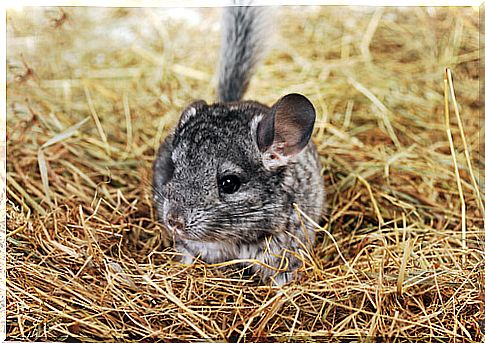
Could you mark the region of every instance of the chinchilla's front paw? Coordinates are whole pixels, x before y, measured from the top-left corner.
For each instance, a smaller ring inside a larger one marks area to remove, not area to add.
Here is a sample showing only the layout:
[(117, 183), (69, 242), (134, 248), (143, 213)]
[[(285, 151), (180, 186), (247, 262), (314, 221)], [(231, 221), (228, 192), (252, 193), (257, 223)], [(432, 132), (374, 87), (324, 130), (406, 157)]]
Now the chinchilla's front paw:
[(189, 265), (193, 263), (194, 263), (195, 259), (191, 256), (187, 254), (184, 254), (179, 256), (179, 261), (180, 263)]
[(180, 263), (189, 265), (194, 263), (195, 261), (195, 257), (186, 249), (179, 245), (179, 246), (175, 247), (178, 252), (177, 257), (177, 261), (181, 262)]

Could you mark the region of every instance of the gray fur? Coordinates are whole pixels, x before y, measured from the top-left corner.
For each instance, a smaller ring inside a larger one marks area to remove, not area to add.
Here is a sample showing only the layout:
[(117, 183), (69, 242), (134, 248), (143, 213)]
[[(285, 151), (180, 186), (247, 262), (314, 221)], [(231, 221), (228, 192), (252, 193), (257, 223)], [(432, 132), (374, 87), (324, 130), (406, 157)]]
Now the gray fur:
[(232, 6), (224, 9), (222, 20), (222, 33), (219, 63), (218, 82), (218, 97), (221, 102), (240, 101), (249, 84), (250, 79), (258, 62), (263, 58), (268, 48), (267, 40), (268, 36), (272, 30), (272, 20), (274, 16), (274, 11), (267, 7), (255, 6), (248, 7)]
[[(257, 264), (246, 263), (265, 280), (272, 278), (275, 283), (281, 285), (292, 279), (293, 273), (301, 264), (297, 256), (299, 251), (309, 249), (315, 241), (315, 231), (309, 226), (302, 226), (293, 205), (298, 204), (301, 209), (313, 219), (318, 222), (324, 208), (325, 196), (322, 178), (319, 173), (321, 167), (313, 142), (307, 142), (314, 122), (314, 109), (310, 102), (301, 95), (292, 94), (282, 98), (272, 108), (253, 101), (236, 101), (209, 105), (203, 101), (195, 102), (184, 110), (178, 125), (161, 146), (154, 167), (153, 185), (154, 199), (160, 220), (172, 234), (176, 250), (180, 253), (182, 262), (191, 263), (195, 257), (209, 263), (216, 263), (239, 259), (250, 259), (259, 261), (272, 268)], [(231, 195), (221, 191), (218, 180), (222, 175), (237, 175), (241, 181), (240, 189)], [(248, 79), (248, 69), (244, 67), (236, 72), (241, 81)], [(263, 137), (264, 145), (257, 136), (272, 128), (275, 132)], [(170, 225), (169, 213), (171, 218), (176, 216), (183, 225)], [(233, 22), (245, 28), (247, 15), (241, 15), (243, 23)], [(249, 48), (246, 55), (256, 51), (255, 46), (241, 44)], [(292, 128), (284, 127), (283, 122), (293, 123)], [(239, 56), (237, 51), (225, 56)], [(230, 32), (240, 32), (238, 28), (232, 28)], [(250, 36), (243, 36), (243, 40), (252, 40)], [(258, 130), (263, 122), (265, 130)], [(299, 126), (298, 119), (306, 122)], [(228, 88), (231, 83), (222, 83)], [(230, 95), (233, 90), (226, 89)]]

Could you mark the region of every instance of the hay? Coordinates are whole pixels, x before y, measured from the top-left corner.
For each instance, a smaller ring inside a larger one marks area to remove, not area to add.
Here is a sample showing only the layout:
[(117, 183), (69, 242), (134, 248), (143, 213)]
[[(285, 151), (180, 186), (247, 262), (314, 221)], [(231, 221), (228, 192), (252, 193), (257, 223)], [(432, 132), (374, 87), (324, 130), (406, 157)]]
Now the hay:
[[(478, 12), (470, 8), (306, 8), (284, 8), (279, 42), (253, 80), (247, 97), (269, 104), (287, 92), (304, 92), (317, 107), (318, 119), (314, 136), (320, 153), (329, 195), (329, 210), (313, 255), (306, 258), (302, 279), (279, 290), (255, 282), (234, 272), (203, 264), (187, 266), (173, 261), (174, 251), (156, 218), (150, 195), (151, 166), (157, 146), (176, 121), (182, 108), (196, 98), (214, 99), (214, 72), (218, 43), (218, 9), (199, 10), (202, 20), (194, 25), (179, 19), (161, 19), (165, 9), (27, 8), (7, 11), (8, 42), (7, 61), (8, 160), (7, 191), (7, 338), (18, 340), (59, 340), (71, 337), (86, 341), (113, 339), (266, 337), (364, 336), (453, 337), (466, 341), (479, 341), (484, 329), (484, 232), (483, 191), (477, 185), (481, 128), (478, 113)], [(451, 68), (454, 81), (445, 81), (445, 67)], [(451, 90), (444, 96), (445, 83)]]

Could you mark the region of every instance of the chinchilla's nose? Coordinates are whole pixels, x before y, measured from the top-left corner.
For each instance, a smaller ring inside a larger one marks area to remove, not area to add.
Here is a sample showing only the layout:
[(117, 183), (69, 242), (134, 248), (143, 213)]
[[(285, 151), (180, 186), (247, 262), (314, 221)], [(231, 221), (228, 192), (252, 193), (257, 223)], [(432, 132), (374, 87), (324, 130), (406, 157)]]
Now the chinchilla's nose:
[(174, 210), (170, 210), (167, 214), (167, 224), (174, 229), (179, 230), (183, 230), (185, 227), (185, 221), (182, 214), (178, 211)]

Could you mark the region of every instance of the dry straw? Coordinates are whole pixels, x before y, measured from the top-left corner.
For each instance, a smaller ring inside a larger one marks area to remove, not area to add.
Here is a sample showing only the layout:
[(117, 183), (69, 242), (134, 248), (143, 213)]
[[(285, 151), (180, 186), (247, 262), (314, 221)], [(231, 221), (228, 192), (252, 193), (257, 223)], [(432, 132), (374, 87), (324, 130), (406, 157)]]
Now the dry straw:
[[(238, 339), (271, 336), (290, 337), (349, 336), (452, 337), (462, 341), (480, 341), (484, 333), (484, 190), (479, 185), (479, 137), (484, 137), (478, 114), (478, 12), (471, 8), (395, 8), (298, 7), (282, 9), (281, 30), (272, 52), (253, 80), (247, 97), (269, 104), (287, 92), (299, 92), (309, 96), (319, 112), (314, 138), (319, 150), (328, 191), (328, 210), (313, 251), (300, 251), (303, 263), (298, 280), (281, 289), (263, 285), (235, 270), (202, 264), (182, 265), (177, 262), (169, 238), (157, 222), (150, 191), (151, 165), (158, 145), (176, 122), (182, 108), (196, 98), (214, 99), (214, 68), (218, 53), (218, 10), (209, 8), (186, 12), (166, 9), (32, 8), (8, 11), (7, 66), (8, 143), (7, 208), (7, 336), (15, 340), (59, 340), (71, 337), (84, 341), (174, 338)], [(304, 213), (300, 213), (303, 223), (310, 222)]]

